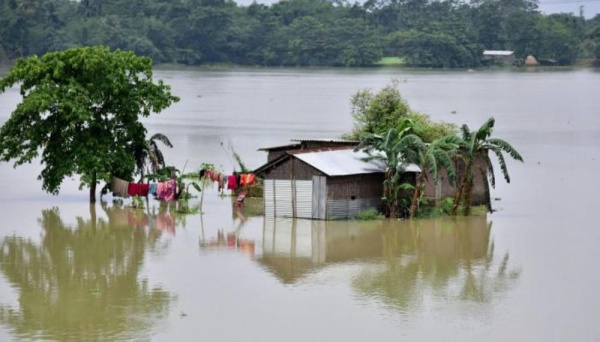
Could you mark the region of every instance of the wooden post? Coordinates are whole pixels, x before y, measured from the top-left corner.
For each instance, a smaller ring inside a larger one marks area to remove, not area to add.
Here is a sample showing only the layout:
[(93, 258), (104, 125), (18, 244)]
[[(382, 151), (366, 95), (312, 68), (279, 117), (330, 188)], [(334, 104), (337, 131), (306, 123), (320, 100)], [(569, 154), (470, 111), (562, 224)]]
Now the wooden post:
[(203, 176), (202, 179), (201, 195), (200, 208), (200, 213), (202, 216), (203, 212), (203, 201), (205, 190), (205, 176)]

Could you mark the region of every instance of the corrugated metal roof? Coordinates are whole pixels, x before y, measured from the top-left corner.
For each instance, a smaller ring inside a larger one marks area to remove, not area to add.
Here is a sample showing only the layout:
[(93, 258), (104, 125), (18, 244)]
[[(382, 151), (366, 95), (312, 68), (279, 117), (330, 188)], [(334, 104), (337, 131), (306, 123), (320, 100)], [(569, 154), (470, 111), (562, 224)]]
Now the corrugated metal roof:
[(359, 141), (354, 140), (336, 139), (291, 139), (291, 141), (302, 142), (321, 142), (340, 143), (357, 144), (361, 142)]
[(258, 151), (267, 151), (279, 149), (283, 149), (290, 148), (299, 147), (302, 145), (300, 144), (295, 143), (293, 144), (282, 145), (278, 146), (270, 147), (259, 148)]
[[(355, 152), (349, 148), (344, 150), (340, 150), (317, 152), (311, 152), (294, 154), (294, 156), (329, 176), (342, 176), (360, 174), (365, 174), (385, 172), (386, 166), (382, 161), (373, 160), (368, 162), (361, 160), (369, 156), (367, 153), (360, 151)], [(417, 165), (411, 164), (406, 169), (407, 172), (421, 172)]]
[(496, 56), (508, 56), (514, 54), (514, 51), (502, 50), (485, 50), (483, 53), (483, 55)]

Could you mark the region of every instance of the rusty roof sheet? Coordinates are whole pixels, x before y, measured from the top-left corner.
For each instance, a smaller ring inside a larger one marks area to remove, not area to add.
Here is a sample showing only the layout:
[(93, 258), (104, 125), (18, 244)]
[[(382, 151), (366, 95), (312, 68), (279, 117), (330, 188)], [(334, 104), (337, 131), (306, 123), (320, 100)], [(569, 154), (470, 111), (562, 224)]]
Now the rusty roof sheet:
[[(366, 161), (362, 160), (370, 155), (361, 151), (355, 151), (351, 149), (345, 149), (341, 150), (337, 150), (317, 152), (311, 152), (294, 154), (294, 157), (299, 159), (329, 176), (341, 176), (361, 174), (381, 173), (385, 172), (386, 166), (384, 162), (377, 160)], [(419, 172), (421, 171), (417, 165), (412, 164), (405, 168), (407, 172)]]

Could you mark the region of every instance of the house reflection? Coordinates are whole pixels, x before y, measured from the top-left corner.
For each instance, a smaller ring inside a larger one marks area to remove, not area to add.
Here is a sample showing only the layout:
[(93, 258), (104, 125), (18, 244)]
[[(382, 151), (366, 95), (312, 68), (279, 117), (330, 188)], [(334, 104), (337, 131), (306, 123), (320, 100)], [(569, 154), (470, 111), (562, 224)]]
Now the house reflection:
[(455, 291), (457, 297), (483, 301), (488, 299), (491, 291), (505, 287), (511, 281), (518, 277), (519, 273), (508, 269), (508, 253), (498, 260), (494, 256), (494, 245), (491, 239), (491, 223), (484, 217), (461, 217), (430, 220), (406, 221), (380, 220), (376, 221), (326, 221), (265, 219), (263, 239), (263, 254), (258, 261), (271, 271), (284, 283), (294, 283), (311, 273), (317, 272), (325, 266), (352, 265), (354, 269), (353, 285), (357, 291), (371, 297), (376, 296), (388, 302), (405, 303), (417, 297), (415, 293), (426, 287)]

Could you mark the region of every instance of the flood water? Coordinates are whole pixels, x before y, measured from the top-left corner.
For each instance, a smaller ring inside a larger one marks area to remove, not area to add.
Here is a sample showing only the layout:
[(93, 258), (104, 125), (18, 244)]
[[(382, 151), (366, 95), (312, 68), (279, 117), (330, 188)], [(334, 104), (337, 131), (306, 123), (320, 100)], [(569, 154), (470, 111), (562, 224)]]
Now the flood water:
[[(110, 196), (90, 208), (87, 191), (77, 191), (78, 180), (65, 180), (59, 196), (44, 195), (36, 178), (41, 168), (36, 163), (15, 169), (5, 163), (0, 165), (0, 340), (307, 341), (393, 341), (402, 340), (521, 341), (600, 341), (600, 271), (600, 233), (598, 216), (600, 183), (600, 73), (589, 70), (512, 72), (412, 71), (385, 69), (350, 70), (328, 69), (266, 69), (223, 71), (157, 70), (155, 76), (168, 82), (182, 101), (146, 121), (149, 133), (164, 132), (176, 147), (164, 150), (168, 163), (190, 171), (209, 161), (229, 173), (234, 167), (229, 147), (233, 147), (252, 169), (266, 162), (266, 155), (257, 148), (286, 144), (293, 138), (333, 138), (352, 128), (348, 98), (361, 88), (379, 89), (395, 78), (411, 107), (438, 119), (478, 127), (490, 116), (496, 117), (495, 135), (511, 142), (525, 158), (525, 164), (507, 161), (512, 180), (510, 185), (499, 178), (492, 195), (496, 212), (485, 217), (413, 221), (329, 222), (263, 218), (260, 200), (249, 199), (243, 212), (234, 212), (230, 197), (219, 196), (215, 186), (204, 191), (204, 215), (175, 215), (170, 207), (151, 199), (145, 210), (133, 210), (113, 202)], [(0, 96), (0, 124), (5, 121), (20, 98), (15, 88)], [(199, 197), (189, 203), (198, 207)]]

